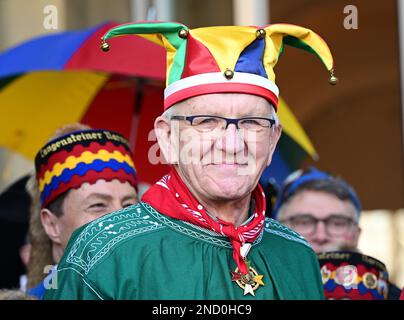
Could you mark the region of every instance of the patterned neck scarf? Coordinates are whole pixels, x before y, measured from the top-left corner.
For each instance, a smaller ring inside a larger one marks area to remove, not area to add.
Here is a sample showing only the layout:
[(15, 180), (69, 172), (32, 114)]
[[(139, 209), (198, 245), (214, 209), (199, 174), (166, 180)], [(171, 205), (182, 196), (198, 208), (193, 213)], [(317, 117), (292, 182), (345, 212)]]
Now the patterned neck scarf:
[(148, 190), (141, 199), (149, 204), (158, 211), (170, 217), (191, 223), (198, 226), (211, 230), (228, 237), (231, 242), (233, 249), (233, 258), (242, 274), (248, 274), (248, 268), (245, 259), (246, 254), (241, 249), (244, 244), (248, 243), (252, 244), (261, 232), (264, 226), (266, 202), (264, 194), (260, 185), (256, 187), (252, 194), (253, 199), (255, 203), (254, 217), (247, 223), (237, 227), (230, 223), (217, 218), (215, 220), (209, 215), (205, 209), (195, 198), (188, 189), (174, 168), (170, 173), (165, 176)]

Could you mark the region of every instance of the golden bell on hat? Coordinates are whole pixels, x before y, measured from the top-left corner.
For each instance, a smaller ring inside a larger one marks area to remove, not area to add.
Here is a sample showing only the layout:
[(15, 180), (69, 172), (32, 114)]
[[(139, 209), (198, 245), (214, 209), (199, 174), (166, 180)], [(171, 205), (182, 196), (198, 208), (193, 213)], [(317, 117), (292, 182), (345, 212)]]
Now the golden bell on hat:
[(339, 80), (334, 74), (334, 70), (335, 69), (331, 70), (330, 74), (329, 83), (332, 85), (336, 85), (339, 81)]
[(110, 50), (110, 46), (107, 42), (103, 42), (101, 45), (101, 50), (105, 52), (108, 52)]

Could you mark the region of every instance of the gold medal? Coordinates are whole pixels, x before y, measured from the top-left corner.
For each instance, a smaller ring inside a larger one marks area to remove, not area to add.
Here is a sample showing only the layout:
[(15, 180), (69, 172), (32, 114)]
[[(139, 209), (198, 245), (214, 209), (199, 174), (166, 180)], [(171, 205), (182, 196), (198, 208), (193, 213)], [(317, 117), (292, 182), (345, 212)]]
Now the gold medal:
[(264, 275), (259, 275), (257, 271), (250, 265), (250, 262), (247, 262), (248, 272), (247, 274), (243, 274), (239, 271), (238, 267), (234, 270), (236, 271), (231, 271), (232, 277), (232, 281), (236, 282), (238, 286), (244, 290), (244, 295), (250, 294), (255, 297), (255, 295), (254, 291), (258, 289), (260, 285), (264, 287), (264, 284), (262, 280)]

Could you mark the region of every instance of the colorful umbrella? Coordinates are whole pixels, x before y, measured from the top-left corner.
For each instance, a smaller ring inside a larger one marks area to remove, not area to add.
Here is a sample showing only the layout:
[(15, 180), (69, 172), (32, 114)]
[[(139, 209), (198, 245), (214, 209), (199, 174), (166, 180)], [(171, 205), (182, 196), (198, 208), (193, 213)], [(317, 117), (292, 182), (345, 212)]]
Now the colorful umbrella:
[(162, 103), (161, 97), (164, 89), (165, 69), (165, 52), (161, 47), (135, 35), (131, 41), (118, 38), (111, 44), (116, 49), (107, 54), (99, 50), (100, 37), (116, 23), (106, 23), (86, 30), (65, 32), (38, 37), (8, 50), (0, 54), (0, 144), (23, 155), (29, 159), (33, 159), (37, 151), (41, 146), (56, 129), (64, 124), (79, 121), (97, 128), (105, 128), (118, 131), (130, 139), (133, 146), (136, 146), (139, 109), (140, 111), (145, 100), (157, 109)]
[[(152, 183), (167, 171), (164, 166), (153, 166), (148, 159), (148, 152), (156, 143), (149, 135), (155, 118), (162, 111), (165, 73), (165, 52), (163, 48), (140, 37), (133, 35), (132, 42), (122, 37), (117, 37), (110, 40), (111, 49), (107, 54), (99, 50), (101, 36), (115, 24), (107, 23), (82, 31), (71, 31), (38, 37), (0, 54), (0, 144), (33, 160), (37, 150), (57, 128), (67, 123), (78, 121), (88, 124), (95, 128), (104, 128), (117, 131), (128, 137), (135, 151), (135, 161), (141, 181)], [(263, 177), (264, 181), (270, 173), (279, 182), (292, 170), (296, 169), (303, 158), (308, 154), (314, 157), (315, 151), (308, 138), (286, 104), (281, 100), (279, 110), (279, 114), (284, 130), (278, 149), (274, 156), (273, 162)]]

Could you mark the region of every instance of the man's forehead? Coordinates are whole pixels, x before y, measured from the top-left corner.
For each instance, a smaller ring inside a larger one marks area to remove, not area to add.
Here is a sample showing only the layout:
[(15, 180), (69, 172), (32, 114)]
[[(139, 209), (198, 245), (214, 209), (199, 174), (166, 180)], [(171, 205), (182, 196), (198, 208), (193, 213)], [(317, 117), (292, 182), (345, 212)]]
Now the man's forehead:
[(127, 182), (122, 182), (115, 179), (108, 181), (100, 179), (93, 183), (84, 182), (79, 188), (75, 189), (71, 189), (69, 193), (72, 197), (86, 198), (91, 197), (103, 197), (112, 196), (118, 193), (121, 194), (132, 193), (136, 193), (135, 188)]
[(340, 200), (337, 196), (327, 192), (322, 191), (310, 190), (303, 190), (292, 196), (291, 200), (286, 205), (286, 211), (291, 211), (308, 212), (312, 213), (319, 218), (338, 213), (347, 216), (355, 216), (355, 209), (352, 203), (348, 200)]
[(178, 110), (187, 113), (187, 115), (203, 114), (214, 115), (232, 115), (236, 116), (243, 115), (253, 115), (266, 116), (272, 113), (272, 106), (267, 100), (261, 97), (249, 94), (233, 93), (220, 93), (218, 94), (207, 94), (194, 97), (185, 100), (177, 105)]

